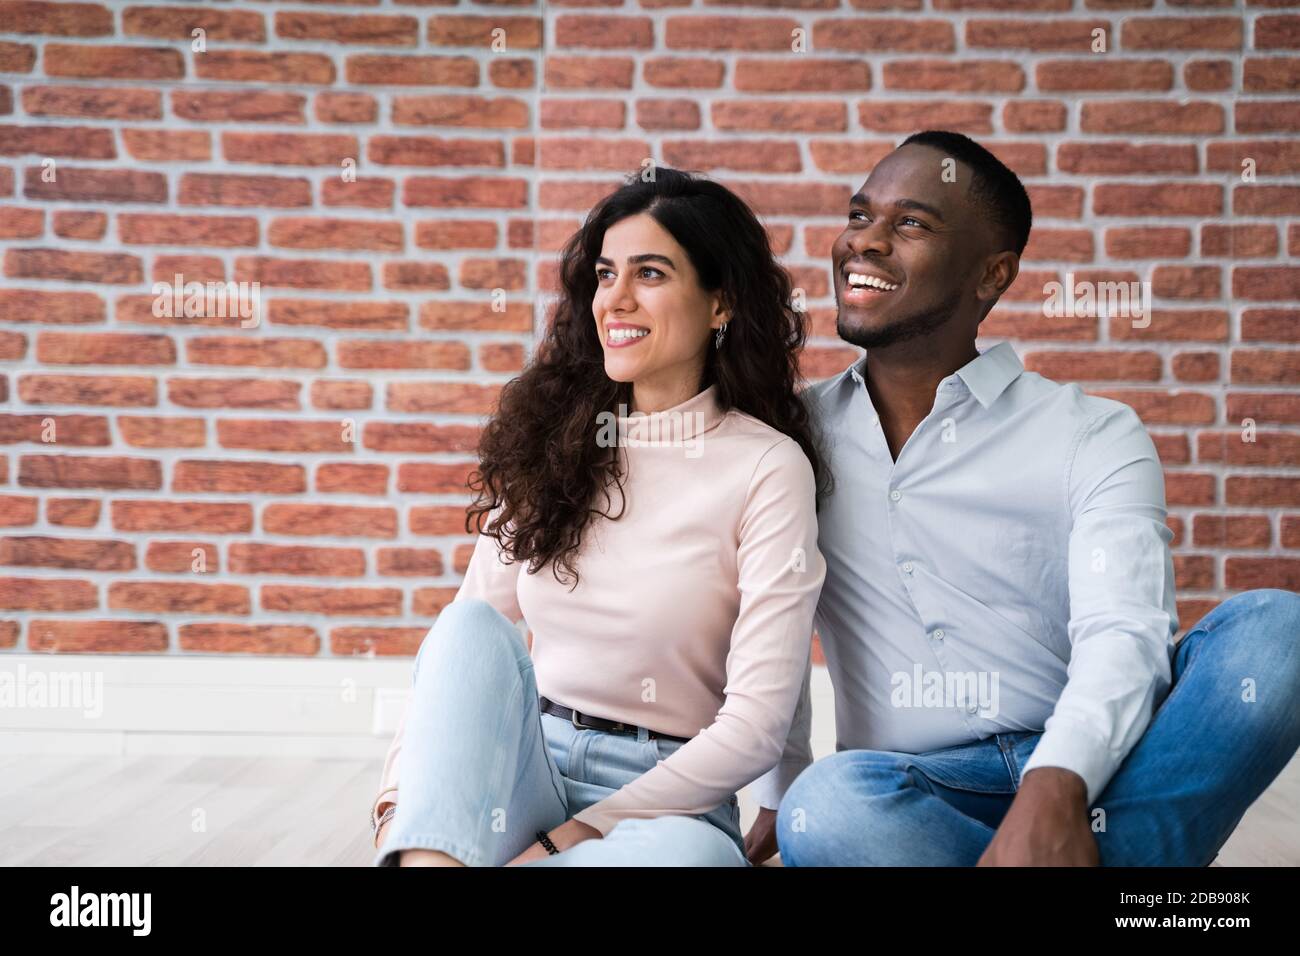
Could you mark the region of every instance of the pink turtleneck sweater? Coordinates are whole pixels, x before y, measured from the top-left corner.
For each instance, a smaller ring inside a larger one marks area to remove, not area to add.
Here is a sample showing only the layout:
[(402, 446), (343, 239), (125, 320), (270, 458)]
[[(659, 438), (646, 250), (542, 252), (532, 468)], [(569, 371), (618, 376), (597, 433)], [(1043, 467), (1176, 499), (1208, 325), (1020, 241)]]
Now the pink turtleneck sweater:
[[(513, 622), (524, 619), (534, 635), (531, 653), (540, 694), (581, 712), (692, 739), (638, 778), (573, 816), (605, 834), (622, 819), (704, 814), (779, 762), (809, 659), (814, 610), (826, 571), (818, 546), (812, 467), (797, 442), (745, 413), (718, 409), (715, 384), (671, 409), (610, 420), (609, 439), (618, 438), (625, 473), (623, 496), (612, 486), (599, 508), (618, 519), (594, 518), (575, 560), (581, 581), (573, 591), (556, 581), (549, 565), (529, 575), (525, 563), (504, 564), (495, 539), (480, 535), (457, 599), (483, 598)], [(397, 801), (403, 718), (388, 753), (373, 810)]]

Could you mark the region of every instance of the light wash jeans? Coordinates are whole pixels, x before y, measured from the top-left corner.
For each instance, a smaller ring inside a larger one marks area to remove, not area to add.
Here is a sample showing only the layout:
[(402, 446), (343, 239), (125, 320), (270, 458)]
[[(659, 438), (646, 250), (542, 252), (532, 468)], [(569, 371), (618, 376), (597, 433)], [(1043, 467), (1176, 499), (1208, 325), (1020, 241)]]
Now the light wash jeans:
[[(1092, 806), (1103, 810), (1105, 829), (1095, 833), (1102, 866), (1204, 866), (1211, 863), (1249, 807), (1296, 753), (1300, 736), (1300, 595), (1284, 590), (1262, 589), (1235, 595), (1208, 614), (1179, 641), (1172, 663), (1173, 685), (1142, 736)], [(846, 749), (815, 762), (796, 778), (778, 807), (777, 832), (782, 862), (788, 866), (974, 866), (1015, 796), (1022, 768), (1037, 744), (1042, 732), (1017, 732), (921, 754)]]
[[(442, 610), (418, 651), (401, 752), (398, 806), (374, 865), (397, 866), (399, 850), (417, 848), (441, 851), (470, 866), (504, 865), (535, 842), (537, 830), (553, 830), (572, 816), (630, 782), (684, 744), (650, 737), (644, 727), (636, 735), (575, 728), (571, 721), (541, 713), (531, 658), (520, 632), (498, 611), (482, 599), (455, 600)], [(746, 866), (736, 795), (700, 817), (672, 815), (620, 821), (603, 839), (591, 839), (526, 866)]]

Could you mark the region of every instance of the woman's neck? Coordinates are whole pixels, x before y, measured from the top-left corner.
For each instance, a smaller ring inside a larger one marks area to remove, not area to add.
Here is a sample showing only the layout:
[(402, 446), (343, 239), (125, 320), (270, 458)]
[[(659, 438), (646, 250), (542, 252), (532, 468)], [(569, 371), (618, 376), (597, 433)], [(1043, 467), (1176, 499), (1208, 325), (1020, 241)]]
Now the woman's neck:
[(630, 412), (650, 414), (672, 408), (685, 402), (697, 395), (704, 388), (699, 384), (701, 376), (697, 375), (690, 379), (679, 379), (670, 382), (658, 381), (633, 381)]

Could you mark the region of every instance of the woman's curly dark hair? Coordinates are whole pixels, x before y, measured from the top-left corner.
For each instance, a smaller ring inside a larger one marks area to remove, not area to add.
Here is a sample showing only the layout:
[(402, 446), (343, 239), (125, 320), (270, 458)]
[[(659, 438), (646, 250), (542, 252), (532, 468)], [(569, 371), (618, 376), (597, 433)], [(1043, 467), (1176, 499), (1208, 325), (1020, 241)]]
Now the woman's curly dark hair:
[[(622, 493), (617, 449), (598, 445), (598, 415), (632, 407), (631, 383), (617, 382), (606, 376), (602, 344), (591, 306), (598, 286), (595, 261), (601, 253), (605, 232), (618, 221), (643, 212), (653, 217), (685, 249), (705, 291), (720, 291), (730, 316), (722, 349), (709, 348), (699, 392), (716, 383), (720, 410), (739, 409), (797, 441), (812, 465), (820, 500), (829, 477), (801, 388), (798, 358), (807, 334), (803, 316), (791, 306), (791, 278), (774, 258), (765, 229), (747, 205), (722, 185), (699, 176), (660, 166), (648, 182), (639, 172), (594, 207), (561, 252), (560, 298), (534, 356), (522, 373), (502, 387), (496, 410), (482, 432), (478, 449), (480, 463), (467, 482), (478, 496), (467, 512), (466, 530), (496, 538), (507, 563), (528, 560), (531, 574), (551, 562), (556, 579), (564, 583), (561, 570), (578, 580), (574, 559), (592, 515), (618, 519), (591, 506), (612, 479)], [(496, 519), (484, 520), (500, 506)]]

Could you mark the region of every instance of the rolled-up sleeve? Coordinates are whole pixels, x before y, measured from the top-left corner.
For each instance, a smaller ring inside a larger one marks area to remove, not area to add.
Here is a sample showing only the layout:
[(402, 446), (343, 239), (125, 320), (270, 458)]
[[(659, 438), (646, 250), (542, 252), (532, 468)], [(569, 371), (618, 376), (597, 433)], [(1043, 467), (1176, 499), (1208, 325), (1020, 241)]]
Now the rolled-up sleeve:
[(1148, 726), (1155, 709), (1170, 688), (1172, 638), (1177, 629), (1174, 578), (1162, 469), (1153, 443), (1135, 412), (1119, 403), (1088, 421), (1076, 440), (1065, 487), (1072, 519), (1068, 561), (1070, 617), (1067, 631), (1071, 647), (1065, 687), (1021, 776), (1038, 767), (1059, 767), (1075, 771), (1086, 783), (1088, 805), (1092, 805)]

